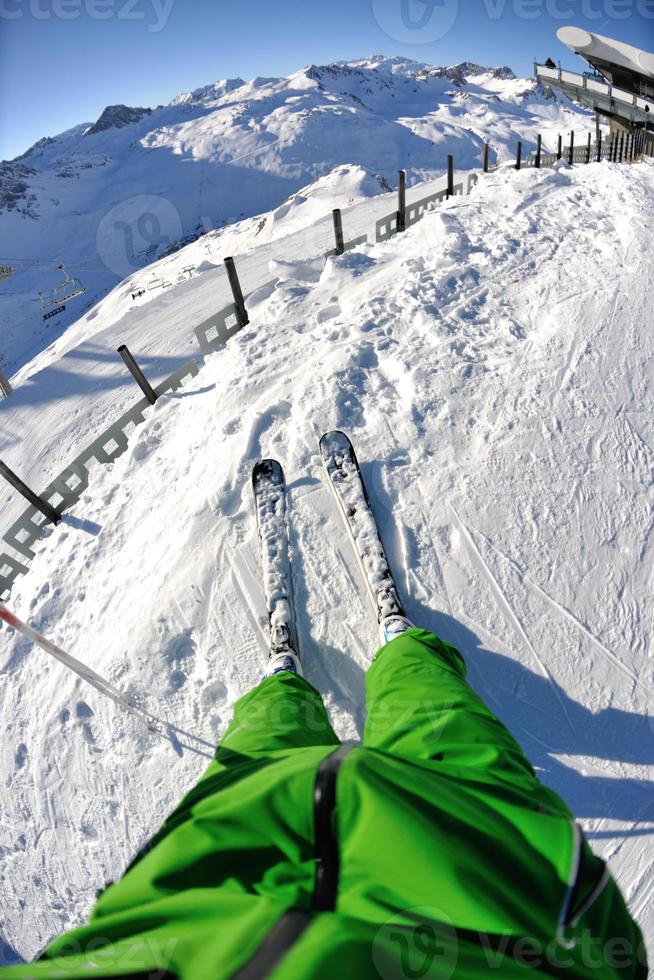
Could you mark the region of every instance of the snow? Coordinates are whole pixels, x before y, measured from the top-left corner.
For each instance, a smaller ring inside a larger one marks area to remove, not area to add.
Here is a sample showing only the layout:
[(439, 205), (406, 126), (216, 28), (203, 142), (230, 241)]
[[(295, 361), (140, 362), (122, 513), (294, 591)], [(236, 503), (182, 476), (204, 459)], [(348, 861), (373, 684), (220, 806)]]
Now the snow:
[[(353, 439), (408, 616), (462, 649), (473, 684), (519, 739), (543, 780), (562, 794), (609, 865), (650, 941), (654, 936), (652, 741), (651, 575), (654, 450), (651, 228), (654, 204), (654, 165), (649, 161), (637, 166), (603, 164), (517, 172), (504, 167), (484, 177), (469, 197), (452, 199), (397, 238), (328, 259), (322, 268), (289, 265), (277, 285), (258, 291), (249, 303), (251, 323), (205, 362), (197, 377), (159, 400), (131, 436), (129, 450), (114, 463), (95, 469), (91, 484), (68, 518), (38, 545), (36, 558), (10, 597), (14, 612), (123, 690), (141, 694), (151, 713), (175, 723), (184, 735), (163, 740), (25, 640), (1, 629), (0, 715), (4, 724), (0, 765), (6, 789), (0, 840), (3, 942), (29, 959), (54, 935), (84, 920), (98, 888), (117, 875), (202, 771), (238, 697), (259, 680), (267, 660), (267, 622), (250, 477), (257, 458), (278, 457), (286, 472), (295, 599), (305, 674), (325, 695), (332, 724), (343, 739), (359, 738), (364, 718), (364, 672), (376, 645), (376, 626), (349, 537), (322, 472), (317, 440), (323, 431), (341, 427)], [(58, 471), (104, 411), (78, 365), (121, 321), (153, 339), (146, 369), (168, 371), (187, 351), (174, 347), (196, 320), (216, 308), (217, 270), (208, 270), (125, 313), (123, 283), (49, 349), (26, 363), (21, 425), (10, 437), (38, 454), (51, 429), (68, 434), (51, 466)], [(112, 417), (135, 394), (109, 384)]]

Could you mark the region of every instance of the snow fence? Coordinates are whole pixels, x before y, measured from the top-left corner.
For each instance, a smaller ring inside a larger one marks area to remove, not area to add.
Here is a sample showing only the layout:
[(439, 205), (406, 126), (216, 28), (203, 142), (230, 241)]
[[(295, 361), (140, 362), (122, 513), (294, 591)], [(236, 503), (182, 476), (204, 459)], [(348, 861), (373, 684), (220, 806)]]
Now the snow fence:
[[(498, 170), (498, 165), (486, 165), (483, 169), (456, 173), (452, 165), (445, 176), (415, 185), (406, 192), (406, 200), (392, 192), (366, 200), (343, 210), (341, 215), (344, 232), (343, 252), (368, 242), (381, 243), (389, 240), (450, 197), (469, 195), (484, 172)], [(60, 516), (74, 505), (88, 488), (95, 465), (111, 463), (127, 450), (131, 432), (142, 421), (150, 402), (144, 397), (123, 412), (94, 438), (64, 470), (55, 476), (38, 496)], [(274, 285), (277, 280), (270, 280), (269, 264), (273, 260), (291, 261), (316, 259), (336, 254), (333, 217), (329, 214), (311, 226), (262, 246), (238, 257), (239, 278), (249, 287), (245, 301), (257, 290)], [(173, 353), (183, 355), (193, 349), (193, 356), (153, 386), (157, 397), (182, 386), (185, 380), (196, 375), (204, 358), (222, 346), (242, 328), (235, 303), (229, 301), (230, 289), (227, 277), (224, 273), (217, 282), (213, 293), (224, 305), (171, 344)], [(17, 515), (1, 538), (8, 549), (0, 553), (0, 600), (7, 600), (17, 577), (28, 572), (28, 562), (35, 557), (34, 546), (53, 522), (33, 504), (21, 511), (22, 496), (16, 493), (10, 497), (5, 511), (12, 511)], [(556, 152), (542, 152), (539, 138), (536, 152), (523, 159), (519, 142), (515, 163), (502, 166), (517, 169), (552, 167), (560, 160), (570, 164), (604, 160), (615, 161), (634, 160), (644, 151), (644, 141), (628, 134), (595, 143), (587, 142), (575, 146), (573, 133), (565, 148), (560, 137)], [(115, 376), (125, 388), (129, 383), (113, 350), (108, 350), (98, 373), (99, 387), (107, 374), (107, 363), (115, 374), (103, 397), (116, 399)], [(100, 413), (105, 419), (112, 407), (109, 400)], [(89, 383), (93, 384), (93, 368), (91, 364)], [(488, 160), (488, 150), (485, 146), (483, 159)]]

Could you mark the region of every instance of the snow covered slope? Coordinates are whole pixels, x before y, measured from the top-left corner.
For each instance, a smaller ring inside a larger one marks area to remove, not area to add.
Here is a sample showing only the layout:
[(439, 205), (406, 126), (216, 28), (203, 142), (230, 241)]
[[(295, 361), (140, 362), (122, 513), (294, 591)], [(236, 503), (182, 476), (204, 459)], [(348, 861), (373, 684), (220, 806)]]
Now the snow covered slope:
[[(321, 472), (316, 439), (325, 428), (342, 427), (353, 437), (409, 615), (462, 648), (473, 683), (517, 736), (544, 779), (567, 798), (597, 851), (607, 858), (650, 942), (654, 938), (653, 775), (651, 596), (654, 424), (651, 399), (654, 343), (647, 310), (654, 285), (647, 234), (654, 215), (654, 167), (601, 164), (536, 172), (501, 169), (391, 241), (327, 260), (323, 269), (300, 263), (250, 305), (252, 324), (209, 359), (194, 381), (156, 404), (117, 463), (99, 469), (78, 507), (38, 547), (38, 557), (11, 597), (14, 610), (121, 687), (150, 693), (150, 707), (183, 729), (171, 742), (155, 738), (59, 665), (1, 630), (0, 772), (6, 788), (0, 838), (2, 940), (29, 958), (53, 935), (83, 919), (99, 887), (117, 875), (205, 766), (236, 698), (256, 682), (266, 661), (266, 634), (250, 483), (250, 467), (259, 456), (278, 456), (289, 481), (291, 536), (302, 651), (308, 679), (326, 693), (331, 719), (342, 738), (358, 738), (364, 715), (363, 678), (377, 639), (356, 561)], [(152, 300), (141, 313), (146, 331), (154, 317), (182, 323), (187, 296), (183, 287)], [(113, 314), (109, 299), (99, 306), (95, 328), (107, 327)]]
[[(202, 232), (260, 216), (241, 231), (241, 249), (269, 235), (272, 219), (264, 217), (304, 187), (304, 198), (323, 200), (325, 179), (347, 199), (378, 193), (385, 180), (395, 185), (397, 169), (406, 167), (410, 183), (444, 172), (447, 153), (453, 153), (458, 167), (479, 166), (482, 141), (488, 140), (502, 160), (515, 152), (516, 139), (525, 139), (525, 150), (531, 149), (539, 130), (550, 145), (559, 131), (588, 130), (593, 118), (529, 80), (515, 78), (507, 68), (491, 69), (465, 63), (445, 70), (398, 58), (381, 57), (321, 67), (311, 66), (285, 78), (229, 79), (177, 97), (168, 105), (149, 110), (109, 106), (94, 125), (83, 124), (52, 138), (43, 139), (17, 160), (0, 164), (0, 264), (12, 264), (14, 276), (0, 285), (2, 345), (0, 364), (12, 375), (124, 278)], [(42, 322), (38, 290), (48, 293), (62, 278), (56, 267), (62, 260), (70, 273), (81, 278), (88, 290), (56, 318)], [(284, 215), (276, 214), (277, 234)], [(348, 167), (356, 171), (354, 179), (348, 178)]]

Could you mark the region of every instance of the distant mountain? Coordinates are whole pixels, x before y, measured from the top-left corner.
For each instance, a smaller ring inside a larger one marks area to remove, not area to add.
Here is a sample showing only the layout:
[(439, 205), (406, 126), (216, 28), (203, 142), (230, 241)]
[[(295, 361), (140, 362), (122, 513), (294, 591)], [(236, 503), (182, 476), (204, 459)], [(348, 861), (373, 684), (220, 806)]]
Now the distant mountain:
[[(408, 185), (443, 172), (449, 152), (460, 169), (478, 166), (486, 139), (501, 159), (513, 154), (518, 138), (528, 153), (540, 131), (547, 145), (548, 134), (583, 126), (590, 117), (530, 79), (518, 79), (507, 66), (485, 67), (468, 62), (440, 68), (398, 57), (376, 56), (322, 66), (311, 65), (285, 78), (224, 79), (176, 97), (167, 105), (151, 109), (109, 105), (95, 123), (84, 122), (54, 137), (44, 137), (15, 160), (0, 164), (0, 264), (11, 264), (15, 273), (5, 284), (0, 323), (6, 340), (1, 354), (9, 371), (22, 359), (10, 338), (33, 331), (36, 347), (58, 335), (89, 304), (101, 297), (120, 279), (203, 233), (257, 216), (268, 228), (281, 226), (271, 215), (301, 190), (303, 201), (339, 186), (338, 180), (319, 183), (333, 173), (349, 173), (348, 198), (371, 195), (396, 184), (398, 169), (407, 169)], [(59, 277), (56, 269), (59, 263), (86, 283), (87, 294), (44, 328), (37, 293), (49, 292)], [(303, 212), (291, 207), (296, 224)]]
[(124, 105), (115, 105), (111, 106), (107, 106), (93, 126), (89, 128), (85, 134), (87, 137), (104, 131), (113, 128), (120, 128), (137, 122), (145, 116), (152, 114), (152, 109), (148, 108), (131, 108)]

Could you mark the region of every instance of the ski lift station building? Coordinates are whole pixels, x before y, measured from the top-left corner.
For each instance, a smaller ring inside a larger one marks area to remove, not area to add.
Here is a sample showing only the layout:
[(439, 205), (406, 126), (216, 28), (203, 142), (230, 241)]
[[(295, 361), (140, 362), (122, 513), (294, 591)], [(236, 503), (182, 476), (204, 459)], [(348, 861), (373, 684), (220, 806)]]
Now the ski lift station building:
[(575, 27), (567, 26), (558, 29), (557, 37), (570, 50), (584, 59), (591, 69), (579, 74), (556, 67), (550, 60), (545, 64), (535, 63), (535, 75), (538, 81), (551, 88), (559, 90), (575, 101), (595, 111), (598, 121), (600, 116), (606, 118), (612, 131), (619, 134), (628, 131), (646, 130), (654, 141), (654, 53), (641, 50), (629, 44)]

